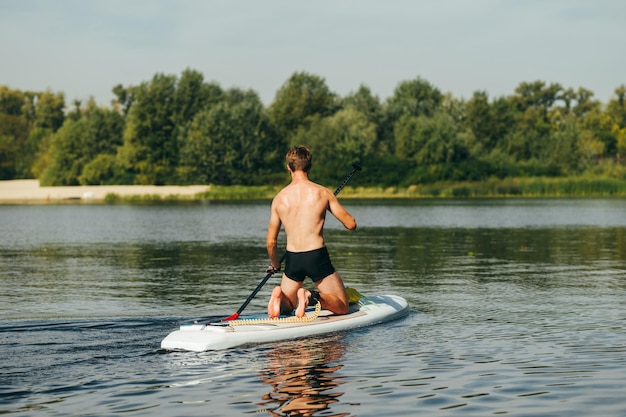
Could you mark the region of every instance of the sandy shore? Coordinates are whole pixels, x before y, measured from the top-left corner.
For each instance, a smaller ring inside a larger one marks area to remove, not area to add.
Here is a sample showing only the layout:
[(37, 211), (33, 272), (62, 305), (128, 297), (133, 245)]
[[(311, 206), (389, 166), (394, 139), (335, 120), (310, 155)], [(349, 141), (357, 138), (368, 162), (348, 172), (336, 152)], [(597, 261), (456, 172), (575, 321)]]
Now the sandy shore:
[(191, 197), (195, 194), (209, 190), (210, 186), (206, 185), (180, 186), (71, 186), (49, 187), (40, 187), (38, 180), (9, 180), (0, 182), (0, 203), (8, 204), (27, 203), (38, 203), (68, 201), (74, 200), (83, 201), (103, 201), (106, 195), (112, 193), (121, 196), (150, 195), (158, 195), (162, 197), (174, 195)]

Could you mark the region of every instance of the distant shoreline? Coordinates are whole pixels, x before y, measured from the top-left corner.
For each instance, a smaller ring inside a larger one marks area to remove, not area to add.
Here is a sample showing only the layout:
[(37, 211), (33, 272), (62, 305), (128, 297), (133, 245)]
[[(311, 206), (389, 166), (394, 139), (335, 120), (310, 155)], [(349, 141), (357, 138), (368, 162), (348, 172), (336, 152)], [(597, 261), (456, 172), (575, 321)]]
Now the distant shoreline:
[(40, 187), (39, 180), (10, 180), (0, 181), (0, 204), (30, 204), (54, 202), (82, 201), (87, 202), (105, 202), (107, 195), (115, 195), (123, 198), (133, 196), (157, 196), (161, 198), (176, 197), (180, 199), (193, 199), (196, 194), (209, 191), (211, 187), (207, 185), (175, 186), (170, 185), (164, 186), (158, 186), (150, 185), (146, 186), (136, 185), (129, 186), (121, 185), (101, 185)]
[[(84, 204), (168, 202), (270, 200), (283, 187), (279, 185), (251, 186), (238, 186), (192, 185), (188, 186), (172, 185), (157, 186), (153, 185), (99, 185), (41, 187), (38, 180), (8, 180), (0, 181), (0, 204), (62, 204), (67, 203)], [(524, 178), (489, 179), (484, 181), (468, 182), (442, 182), (404, 187), (346, 186), (341, 193), (341, 199), (454, 199), (477, 198), (626, 198), (626, 180), (602, 177), (579, 177), (563, 178), (530, 177)]]

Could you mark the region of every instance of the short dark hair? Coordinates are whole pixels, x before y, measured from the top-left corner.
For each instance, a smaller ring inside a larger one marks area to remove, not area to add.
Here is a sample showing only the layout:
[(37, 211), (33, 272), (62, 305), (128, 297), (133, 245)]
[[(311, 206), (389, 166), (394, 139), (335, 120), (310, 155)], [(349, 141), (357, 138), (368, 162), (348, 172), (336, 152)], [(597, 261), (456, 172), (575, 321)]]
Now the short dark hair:
[(312, 164), (312, 155), (309, 149), (306, 146), (300, 145), (294, 147), (287, 152), (286, 156), (286, 160), (289, 167), (293, 172), (300, 170), (306, 173), (310, 171)]

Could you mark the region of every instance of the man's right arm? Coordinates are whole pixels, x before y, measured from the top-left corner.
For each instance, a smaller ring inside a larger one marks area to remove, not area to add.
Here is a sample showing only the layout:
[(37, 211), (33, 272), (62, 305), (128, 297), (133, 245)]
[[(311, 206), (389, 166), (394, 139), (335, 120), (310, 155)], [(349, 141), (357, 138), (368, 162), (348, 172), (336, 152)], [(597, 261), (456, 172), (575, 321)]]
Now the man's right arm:
[(280, 268), (280, 260), (278, 254), (278, 250), (277, 246), (278, 236), (280, 229), (281, 225), (281, 221), (273, 202), (272, 204), (270, 218), (266, 240), (267, 251), (270, 258), (271, 265), (277, 270), (281, 269)]

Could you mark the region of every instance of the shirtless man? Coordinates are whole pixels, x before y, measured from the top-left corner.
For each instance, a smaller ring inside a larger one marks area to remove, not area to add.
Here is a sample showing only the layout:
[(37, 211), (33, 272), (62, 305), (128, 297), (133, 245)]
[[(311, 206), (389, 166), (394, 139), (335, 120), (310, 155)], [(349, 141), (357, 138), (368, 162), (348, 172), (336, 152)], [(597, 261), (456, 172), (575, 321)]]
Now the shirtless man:
[(309, 180), (308, 175), (311, 165), (312, 154), (305, 146), (298, 146), (288, 151), (286, 156), (287, 166), (292, 178), (291, 183), (280, 191), (272, 201), (269, 225), (266, 239), (267, 249), (271, 262), (268, 271), (280, 271), (280, 263), (277, 246), (277, 241), (281, 225), (284, 227), (287, 237), (285, 270), (282, 276), (281, 285), (274, 288), (268, 306), (268, 314), (270, 318), (275, 318), (282, 314), (289, 314), (296, 308), (296, 317), (303, 317), (312, 296), (311, 292), (303, 288), (304, 276), (310, 276), (317, 288), (316, 298), (320, 300), (322, 307), (337, 314), (346, 314), (348, 310), (348, 301), (343, 281), (332, 265), (323, 236), (323, 230), (327, 209), (348, 229), (353, 231), (357, 227), (355, 219), (339, 202), (335, 195), (328, 189)]

